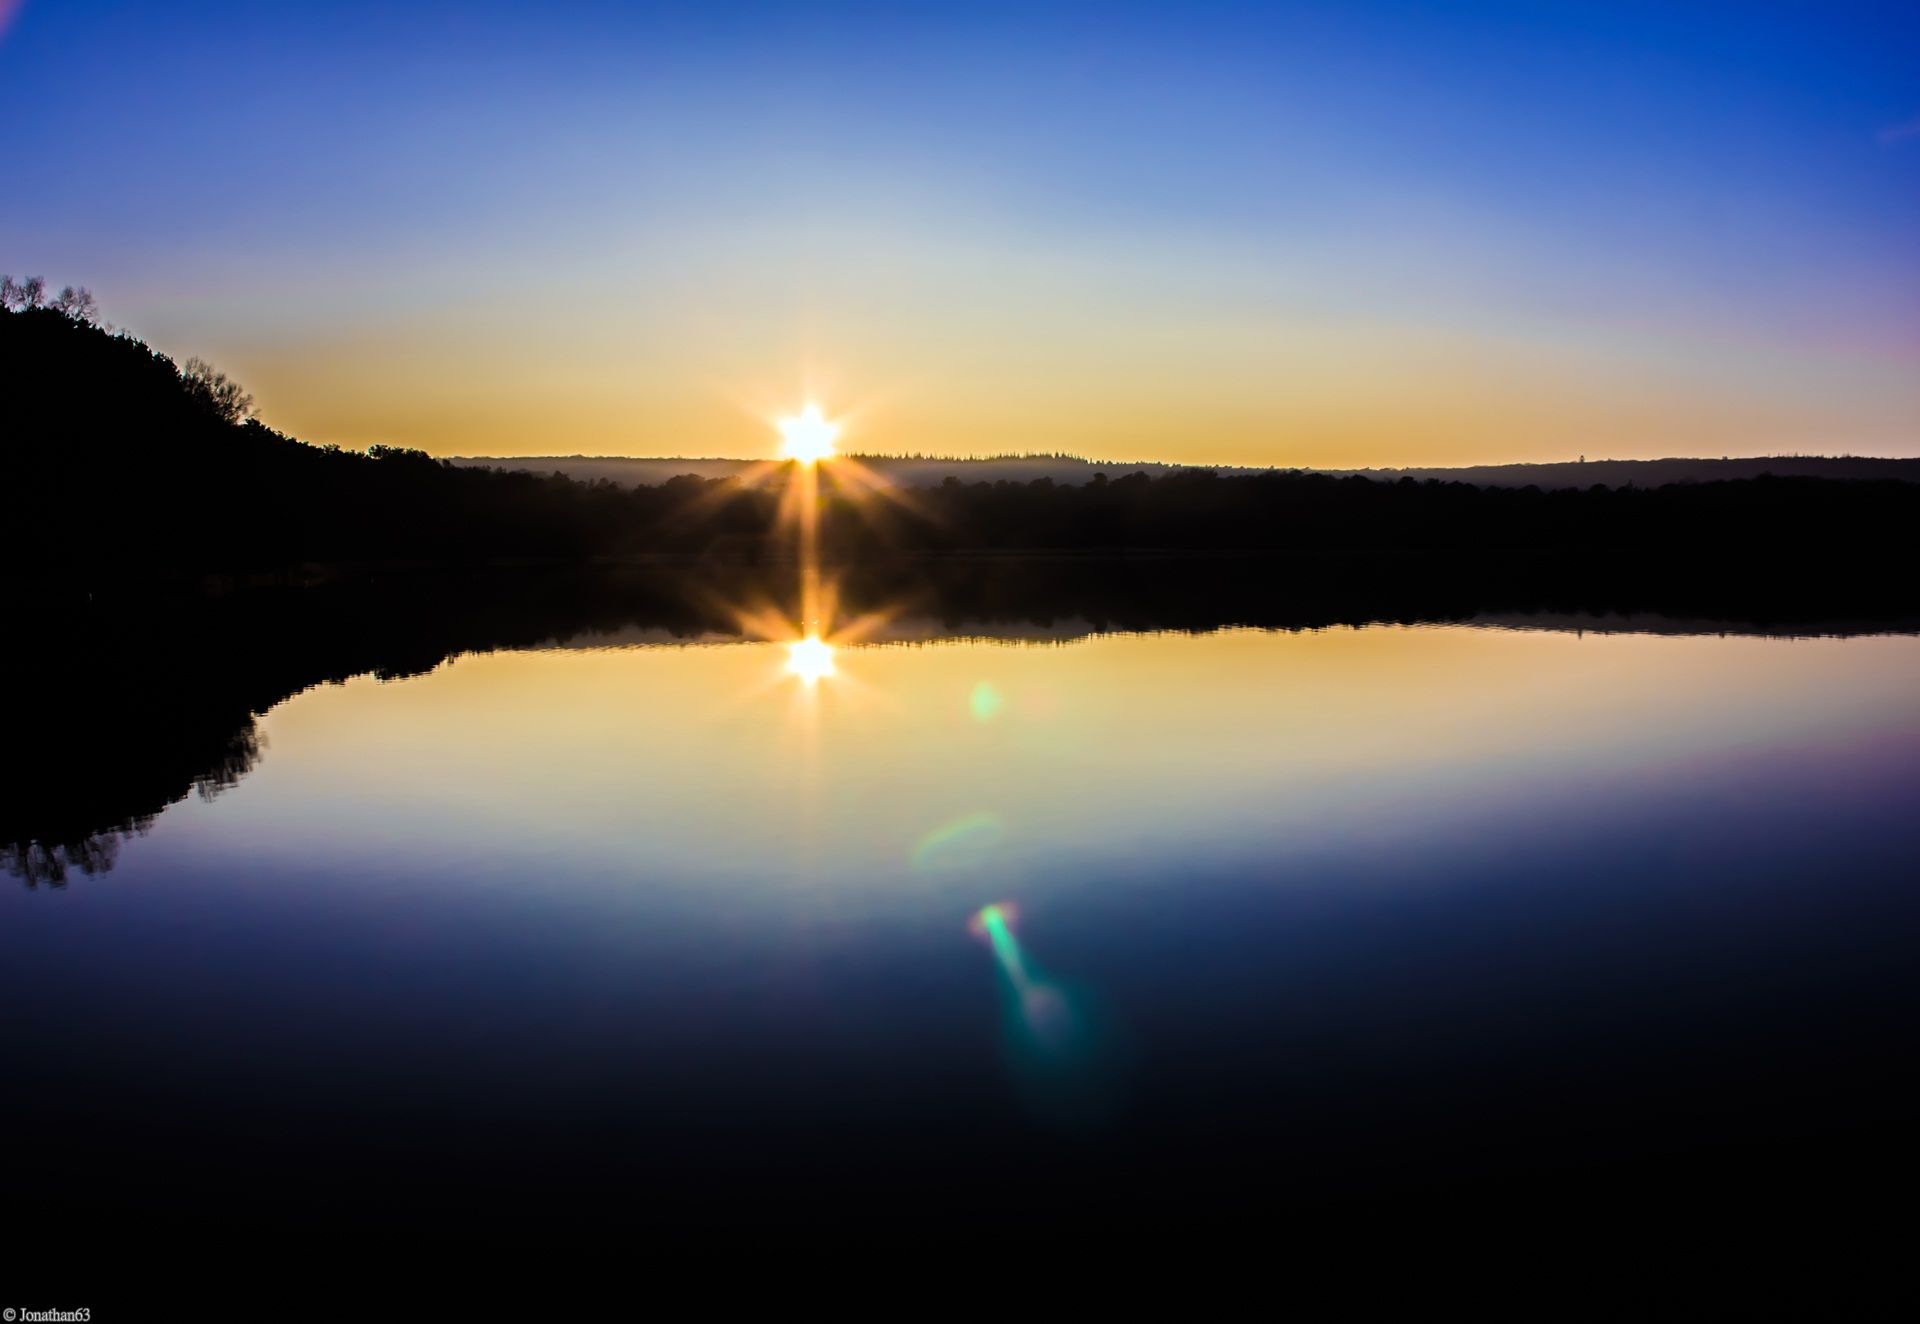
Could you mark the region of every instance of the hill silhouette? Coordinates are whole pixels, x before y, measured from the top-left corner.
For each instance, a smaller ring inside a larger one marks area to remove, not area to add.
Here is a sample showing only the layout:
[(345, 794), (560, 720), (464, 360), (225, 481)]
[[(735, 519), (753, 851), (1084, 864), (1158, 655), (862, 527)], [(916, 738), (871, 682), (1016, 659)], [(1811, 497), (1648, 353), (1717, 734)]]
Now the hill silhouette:
[[(0, 353), (12, 380), (0, 465), (9, 518), (0, 524), (0, 567), (14, 578), (84, 582), (173, 576), (284, 574), (304, 567), (599, 561), (668, 556), (776, 561), (793, 553), (778, 516), (783, 481), (753, 486), (728, 477), (685, 475), (642, 486), (460, 465), (381, 445), (364, 453), (302, 443), (254, 418), (247, 393), (207, 363), (178, 364), (136, 339), (99, 326), (84, 290), (50, 304), (10, 297), (0, 320)], [(820, 549), (834, 561), (982, 552), (1568, 552), (1686, 562), (1741, 560), (1824, 567), (1855, 577), (1906, 573), (1920, 521), (1920, 485), (1901, 481), (1770, 476), (1645, 487), (1519, 488), (1450, 481), (1283, 472), (1243, 474), (1196, 470), (1092, 476), (1087, 482), (946, 480), (889, 502), (845, 484), (830, 465), (821, 488)]]
[[(415, 451), (380, 446), (364, 453), (302, 443), (251, 417), (242, 392), (222, 402), (213, 393), (224, 379), (191, 362), (185, 370), (144, 344), (49, 307), (0, 314), (0, 356), (21, 388), (9, 393), (9, 426), (0, 449), (0, 478), (13, 499), (0, 539), (5, 566), (30, 573), (108, 573), (132, 570), (247, 571), (315, 562), (465, 561), (523, 557), (566, 559), (629, 549), (627, 534), (645, 531), (636, 550), (683, 550), (666, 515), (706, 491), (700, 480), (634, 492), (552, 478), (451, 468)], [(692, 551), (729, 526), (723, 501), (690, 536)]]

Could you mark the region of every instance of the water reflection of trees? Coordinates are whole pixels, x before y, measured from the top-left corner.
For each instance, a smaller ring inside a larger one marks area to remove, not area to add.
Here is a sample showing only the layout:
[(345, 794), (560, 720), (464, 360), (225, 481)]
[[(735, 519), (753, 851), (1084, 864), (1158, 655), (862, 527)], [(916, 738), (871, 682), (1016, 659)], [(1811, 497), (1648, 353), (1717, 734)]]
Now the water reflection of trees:
[(19, 789), (0, 803), (0, 866), (33, 887), (112, 869), (126, 840), (145, 834), (164, 810), (191, 795), (209, 800), (242, 781), (263, 755), (257, 717), (302, 689), (365, 674), (388, 680), (424, 672), (460, 652), (531, 646), (640, 621), (682, 633), (705, 628), (703, 612), (638, 580), (621, 585), (572, 577), (422, 578), (186, 598), (14, 603), (19, 618), (37, 620), (36, 644), (13, 659), (0, 708)]
[[(5, 868), (32, 887), (40, 885), (63, 886), (71, 872), (93, 875), (106, 872), (115, 865), (123, 842), (133, 837), (144, 836), (164, 809), (190, 792), (173, 793), (171, 784), (161, 781), (162, 771), (142, 798), (156, 802), (151, 810), (127, 813), (118, 808), (109, 809), (110, 826), (89, 826), (87, 801), (76, 801), (72, 823), (64, 827), (40, 827), (39, 836), (0, 843), (0, 855)], [(241, 728), (225, 734), (210, 763), (191, 774), (190, 793), (207, 802), (239, 783), (260, 759), (263, 740), (250, 714)]]
[[(0, 866), (36, 888), (112, 869), (126, 840), (144, 834), (167, 808), (194, 794), (208, 800), (243, 780), (263, 755), (256, 718), (304, 688), (366, 674), (387, 680), (425, 672), (461, 653), (552, 644), (600, 633), (676, 639), (742, 634), (738, 604), (753, 601), (795, 613), (798, 585), (776, 568), (712, 565), (695, 569), (400, 577), (192, 599), (15, 603), (16, 618), (38, 621), (34, 645), (16, 654), (0, 708), (18, 790), (0, 803)], [(1468, 564), (1387, 558), (1225, 560), (1146, 558), (1127, 561), (1000, 559), (865, 564), (836, 577), (841, 614), (889, 619), (881, 638), (1001, 637), (1062, 639), (1112, 630), (1206, 630), (1232, 626), (1291, 629), (1375, 623), (1481, 622), (1509, 627), (1825, 634), (1920, 628), (1920, 589), (1719, 570), (1696, 581), (1628, 566), (1541, 562)]]
[(98, 874), (113, 868), (125, 840), (145, 834), (163, 810), (192, 793), (207, 801), (234, 786), (258, 763), (263, 743), (252, 712), (215, 689), (197, 692), (161, 660), (144, 669), (130, 649), (124, 666), (99, 658), (66, 672), (17, 677), (12, 694), (15, 711), (8, 723), (17, 750), (31, 751), (23, 787), (0, 810), (0, 864), (31, 886), (64, 884), (71, 873)]

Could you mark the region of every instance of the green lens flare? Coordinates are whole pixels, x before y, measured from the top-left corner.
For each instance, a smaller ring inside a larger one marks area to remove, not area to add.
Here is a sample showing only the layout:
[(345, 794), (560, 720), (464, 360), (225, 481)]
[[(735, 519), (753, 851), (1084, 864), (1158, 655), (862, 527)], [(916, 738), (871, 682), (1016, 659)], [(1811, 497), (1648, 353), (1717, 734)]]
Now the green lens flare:
[(1028, 982), (1022, 953), (1009, 925), (1004, 910), (997, 904), (988, 906), (979, 911), (978, 922), (987, 935), (995, 956), (1003, 971), (1019, 992), (1025, 992)]
[(988, 941), (1002, 988), (1004, 1046), (1018, 1089), (1036, 1116), (1051, 1123), (1073, 1128), (1100, 1124), (1112, 1111), (1117, 1099), (1111, 1061), (1087, 999), (1032, 967), (1013, 930), (1013, 911), (1003, 903), (985, 905), (973, 916), (972, 929)]
[(969, 700), (970, 711), (976, 721), (984, 723), (992, 720), (999, 712), (1003, 705), (1003, 698), (997, 689), (989, 682), (983, 680), (977, 683), (972, 689)]

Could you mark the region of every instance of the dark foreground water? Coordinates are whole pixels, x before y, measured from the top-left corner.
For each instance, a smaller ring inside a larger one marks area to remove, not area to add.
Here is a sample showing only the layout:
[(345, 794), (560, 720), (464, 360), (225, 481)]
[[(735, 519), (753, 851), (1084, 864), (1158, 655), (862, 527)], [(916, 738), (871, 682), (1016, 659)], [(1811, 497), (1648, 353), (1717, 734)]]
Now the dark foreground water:
[(1253, 1243), (1276, 1274), (1324, 1242), (1392, 1259), (1407, 1242), (1486, 1256), (1504, 1281), (1531, 1237), (1587, 1250), (1617, 1271), (1750, 1249), (1743, 1273), (1835, 1235), (1869, 1268), (1910, 1179), (1911, 1056), (1920, 1014), (1920, 639), (1899, 632), (1791, 637), (1664, 617), (1511, 616), (1287, 629), (1099, 632), (1077, 615), (972, 622), (901, 612), (817, 650), (657, 616), (547, 631), (498, 649), (391, 637), (365, 658), (324, 623), (274, 655), (252, 626), (218, 636), (97, 638), (36, 715), (0, 893), (0, 1050), (11, 1244), (82, 1274), (141, 1249), (282, 1239), (334, 1257), (359, 1244), (907, 1248), (964, 1256), (1002, 1239), (1062, 1247)]

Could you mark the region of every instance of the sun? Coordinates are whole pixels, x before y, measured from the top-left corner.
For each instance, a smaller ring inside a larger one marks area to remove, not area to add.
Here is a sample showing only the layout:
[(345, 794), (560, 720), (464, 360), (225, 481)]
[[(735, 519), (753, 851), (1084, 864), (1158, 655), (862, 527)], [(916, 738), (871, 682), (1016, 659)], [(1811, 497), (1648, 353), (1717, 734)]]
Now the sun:
[(804, 465), (811, 465), (835, 455), (834, 444), (840, 432), (839, 425), (826, 419), (818, 405), (809, 402), (798, 415), (781, 419), (776, 423), (783, 439), (782, 450), (783, 455)]
[(835, 673), (834, 652), (833, 647), (814, 635), (787, 644), (788, 657), (785, 669), (809, 685)]

